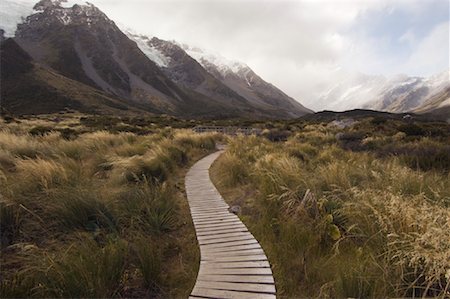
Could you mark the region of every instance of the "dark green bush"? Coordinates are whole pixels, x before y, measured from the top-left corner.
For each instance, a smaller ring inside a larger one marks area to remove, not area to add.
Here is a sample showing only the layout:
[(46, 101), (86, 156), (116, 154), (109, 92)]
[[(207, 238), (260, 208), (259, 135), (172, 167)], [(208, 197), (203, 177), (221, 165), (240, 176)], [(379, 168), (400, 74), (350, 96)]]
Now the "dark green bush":
[(416, 124), (403, 124), (405, 125), (401, 125), (398, 129), (398, 131), (405, 133), (408, 136), (424, 136), (426, 132), (425, 131), (424, 129)]
[(53, 130), (51, 127), (45, 126), (36, 126), (29, 130), (29, 134), (33, 135), (34, 136), (41, 136), (45, 135), (49, 133)]
[(65, 139), (66, 140), (72, 140), (77, 138), (79, 134), (76, 130), (69, 128), (63, 128), (58, 130), (60, 133), (61, 137)]

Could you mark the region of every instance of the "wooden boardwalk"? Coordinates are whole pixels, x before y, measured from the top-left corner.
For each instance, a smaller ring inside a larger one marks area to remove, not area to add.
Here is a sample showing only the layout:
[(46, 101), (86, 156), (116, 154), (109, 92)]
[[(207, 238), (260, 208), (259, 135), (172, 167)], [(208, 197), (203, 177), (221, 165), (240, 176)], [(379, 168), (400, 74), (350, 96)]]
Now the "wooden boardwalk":
[(258, 242), (235, 214), (228, 212), (228, 206), (212, 183), (209, 176), (209, 169), (211, 165), (220, 155), (223, 151), (218, 151), (197, 162), (188, 172), (185, 180), (187, 196), (200, 248), (201, 258), (200, 267), (196, 283), (189, 298), (269, 298), (274, 299), (276, 291), (271, 269), (267, 258)]

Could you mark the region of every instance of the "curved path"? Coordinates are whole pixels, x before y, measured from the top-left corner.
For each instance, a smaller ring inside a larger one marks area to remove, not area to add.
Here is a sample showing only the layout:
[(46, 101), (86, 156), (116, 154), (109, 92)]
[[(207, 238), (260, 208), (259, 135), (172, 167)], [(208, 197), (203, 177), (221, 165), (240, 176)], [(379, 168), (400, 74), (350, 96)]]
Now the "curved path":
[(265, 254), (258, 242), (235, 214), (228, 212), (228, 206), (212, 183), (209, 176), (209, 169), (211, 165), (224, 151), (218, 151), (197, 162), (187, 173), (185, 182), (187, 196), (200, 248), (201, 258), (200, 267), (196, 283), (189, 298), (276, 298), (274, 281), (269, 263)]

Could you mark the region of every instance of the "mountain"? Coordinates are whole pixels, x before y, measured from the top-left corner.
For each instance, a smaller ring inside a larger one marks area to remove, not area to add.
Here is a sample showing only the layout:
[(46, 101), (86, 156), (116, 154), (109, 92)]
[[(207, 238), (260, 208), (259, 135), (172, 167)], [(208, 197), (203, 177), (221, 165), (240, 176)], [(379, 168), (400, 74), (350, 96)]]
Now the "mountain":
[(254, 105), (263, 109), (267, 109), (273, 113), (280, 111), (284, 114), (290, 117), (298, 117), (308, 113), (312, 113), (312, 110), (306, 108), (294, 99), (290, 97), (273, 85), (265, 81), (259, 76), (249, 67), (243, 63), (227, 59), (216, 53), (211, 53), (196, 47), (192, 47), (185, 44), (179, 44), (188, 54), (194, 58), (210, 73), (217, 79), (246, 99)]
[(1, 79), (1, 105), (2, 109), (19, 114), (32, 114), (53, 113), (68, 109), (91, 113), (121, 113), (142, 111), (137, 107), (132, 107), (122, 100), (111, 96), (101, 91), (79, 82), (68, 78), (50, 69), (43, 67), (34, 61), (13, 39), (9, 38), (2, 42), (0, 46), (1, 68), (2, 66)]
[[(29, 57), (34, 69), (38, 68), (42, 72), (55, 74), (74, 83), (78, 83), (112, 99), (117, 99), (128, 107), (133, 107), (154, 113), (164, 113), (182, 117), (198, 117), (221, 118), (239, 117), (256, 118), (287, 118), (304, 114), (307, 110), (298, 111), (299, 104), (287, 104), (292, 109), (286, 110), (286, 104), (279, 106), (256, 104), (245, 97), (214, 76), (176, 44), (157, 39), (145, 40), (137, 38), (131, 39), (118, 28), (105, 14), (92, 4), (69, 6), (61, 0), (43, 0), (34, 5), (34, 13), (28, 16), (24, 22), (17, 25), (14, 41)], [(23, 8), (13, 9), (11, 20), (15, 19), (27, 9)], [(9, 101), (14, 100), (10, 91), (6, 90), (4, 94), (9, 93)], [(6, 27), (11, 27), (11, 22), (7, 21)], [(32, 75), (38, 75), (33, 71), (27, 74)], [(6, 26), (2, 20), (0, 26)], [(8, 10), (15, 5), (8, 5)], [(62, 95), (62, 89), (57, 92)], [(42, 77), (38, 81), (42, 83)]]
[(318, 101), (331, 109), (341, 111), (356, 108), (361, 108), (399, 113), (404, 112), (414, 111), (420, 107), (429, 99), (439, 94), (450, 86), (449, 71), (446, 71), (437, 75), (426, 78), (401, 75), (388, 79), (382, 76), (372, 76), (361, 74), (352, 74), (330, 88), (319, 97)]
[(148, 58), (157, 64), (164, 74), (179, 86), (186, 90), (191, 90), (204, 97), (209, 98), (209, 102), (215, 102), (224, 108), (231, 105), (235, 109), (239, 109), (251, 113), (255, 113), (260, 116), (264, 116), (265, 112), (254, 107), (245, 99), (215, 78), (208, 72), (194, 59), (176, 44), (171, 42), (162, 40), (155, 37), (150, 38), (146, 36), (135, 34), (125, 31), (128, 36), (137, 43), (139, 47)]
[(258, 76), (245, 64), (238, 62), (232, 62), (217, 55), (213, 56), (197, 48), (193, 48), (173, 41), (168, 41), (127, 32), (128, 36), (135, 41), (144, 53), (160, 67), (167, 76), (182, 86), (188, 87), (202, 94), (227, 102), (231, 102), (238, 106), (241, 102), (252, 107), (263, 116), (267, 114), (277, 118), (296, 117), (312, 112), (274, 86), (266, 82)]
[(450, 119), (450, 87), (448, 87), (429, 98), (420, 106), (413, 111), (416, 113), (425, 114), (431, 114), (435, 115), (446, 116), (449, 121)]
[(180, 114), (182, 107), (187, 107), (191, 99), (160, 71), (158, 67), (143, 54), (133, 41), (128, 38), (107, 16), (96, 7), (91, 4), (81, 5), (76, 4), (71, 7), (60, 7), (60, 1), (42, 0), (35, 7), (36, 13), (28, 16), (25, 22), (18, 25), (15, 40), (33, 59), (67, 77), (111, 94), (146, 106), (150, 111)]
[(365, 107), (377, 110), (396, 112), (405, 112), (412, 111), (418, 108), (429, 99), (438, 94), (450, 86), (449, 70), (440, 74), (428, 78), (416, 77), (409, 77), (405, 76), (393, 84), (389, 85), (376, 99), (369, 103), (367, 103)]

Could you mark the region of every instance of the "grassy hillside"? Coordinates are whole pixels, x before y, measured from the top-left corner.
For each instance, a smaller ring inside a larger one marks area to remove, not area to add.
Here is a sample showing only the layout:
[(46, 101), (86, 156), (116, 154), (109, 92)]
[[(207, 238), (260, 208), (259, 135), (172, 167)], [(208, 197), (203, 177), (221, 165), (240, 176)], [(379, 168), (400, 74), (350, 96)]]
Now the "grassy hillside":
[(199, 256), (190, 214), (183, 193), (184, 172), (189, 165), (214, 149), (216, 136), (210, 135), (194, 135), (188, 131), (154, 127), (152, 134), (142, 136), (132, 133), (101, 130), (80, 123), (79, 117), (66, 117), (54, 123), (44, 119), (22, 119), (18, 122), (9, 120), (0, 125), (0, 193), (1, 241), (1, 275), (0, 294), (1, 298), (48, 297), (149, 297), (173, 298), (186, 297), (194, 284), (198, 266)]
[[(286, 298), (311, 297), (329, 298), (344, 297), (407, 297), (428, 296), (449, 297), (450, 290), (450, 126), (443, 124), (406, 124), (402, 121), (368, 118), (343, 129), (320, 123), (312, 125), (299, 124), (263, 132), (266, 137), (232, 138), (224, 155), (220, 157), (211, 170), (213, 180), (228, 202), (242, 207), (241, 218), (261, 243), (273, 267), (278, 295)], [(276, 132), (288, 139), (284, 142), (271, 142)]]

